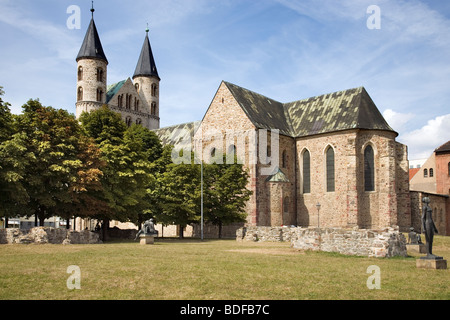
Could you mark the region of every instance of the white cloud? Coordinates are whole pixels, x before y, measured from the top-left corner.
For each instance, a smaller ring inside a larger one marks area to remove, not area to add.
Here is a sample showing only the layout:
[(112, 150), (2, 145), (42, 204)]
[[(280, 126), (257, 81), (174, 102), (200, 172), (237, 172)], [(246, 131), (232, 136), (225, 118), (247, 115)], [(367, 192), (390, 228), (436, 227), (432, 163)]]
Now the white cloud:
[(426, 125), (419, 129), (404, 134), (399, 136), (398, 140), (408, 146), (409, 160), (417, 159), (428, 158), (436, 148), (450, 140), (450, 114), (446, 114), (435, 118), (428, 121)]
[(395, 111), (391, 109), (387, 109), (383, 112), (383, 116), (388, 123), (394, 130), (398, 132), (402, 132), (405, 128), (405, 125), (416, 116), (412, 113), (400, 113)]

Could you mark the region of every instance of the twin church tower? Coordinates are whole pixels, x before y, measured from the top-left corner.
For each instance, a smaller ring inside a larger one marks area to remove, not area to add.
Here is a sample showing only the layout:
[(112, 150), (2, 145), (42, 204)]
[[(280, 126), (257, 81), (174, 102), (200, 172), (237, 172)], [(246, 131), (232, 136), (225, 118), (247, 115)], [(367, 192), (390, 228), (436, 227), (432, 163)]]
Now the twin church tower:
[(77, 63), (77, 90), (76, 117), (79, 118), (82, 112), (89, 112), (97, 109), (106, 104), (110, 109), (121, 114), (123, 120), (129, 126), (135, 123), (151, 129), (158, 129), (160, 125), (159, 110), (159, 88), (160, 80), (151, 48), (147, 28), (145, 38), (133, 77), (111, 85), (107, 86), (107, 71), (108, 61), (102, 47), (93, 17), (95, 9), (91, 8), (92, 17), (82, 45), (76, 59)]

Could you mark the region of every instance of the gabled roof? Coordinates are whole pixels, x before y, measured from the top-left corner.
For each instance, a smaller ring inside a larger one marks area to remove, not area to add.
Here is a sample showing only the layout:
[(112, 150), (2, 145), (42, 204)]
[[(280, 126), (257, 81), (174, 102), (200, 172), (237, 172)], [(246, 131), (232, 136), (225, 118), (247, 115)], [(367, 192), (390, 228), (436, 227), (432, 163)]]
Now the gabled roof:
[(224, 81), (225, 84), (248, 117), (256, 127), (270, 130), (271, 129), (276, 129), (280, 130), (280, 134), (291, 136), (291, 129), (287, 118), (286, 117), (283, 104), (279, 102), (254, 92)]
[(111, 99), (116, 95), (119, 90), (120, 90), (127, 80), (123, 80), (121, 81), (116, 83), (108, 86), (107, 88), (106, 99), (106, 103), (108, 104)]
[(223, 81), (248, 117), (257, 128), (268, 129), (279, 129), (280, 134), (293, 137), (299, 137), (338, 131), (352, 129), (382, 130), (395, 132), (388, 124), (366, 91), (363, 87), (332, 93), (284, 104), (233, 84)]
[(265, 180), (268, 182), (289, 182), (289, 180), (287, 177), (280, 168), (277, 167), (272, 175), (271, 175)]
[(191, 146), (195, 131), (197, 130), (201, 122), (201, 121), (192, 122), (171, 126), (153, 130), (159, 138), (163, 145), (175, 145), (176, 149), (181, 148), (184, 146)]
[(107, 59), (102, 47), (101, 43), (95, 24), (94, 19), (92, 18), (81, 47), (76, 59), (77, 63), (81, 59), (87, 58), (104, 60), (107, 64), (108, 63)]
[(356, 88), (337, 92), (314, 97), (285, 104), (285, 107), (291, 121), (293, 136), (298, 137), (350, 129), (364, 129), (377, 130), (394, 131), (388, 124), (366, 91), (363, 87)]
[(148, 35), (148, 28), (146, 31), (146, 36), (143, 44), (138, 62), (134, 73), (133, 78), (140, 76), (144, 76), (148, 77), (152, 76), (156, 77), (160, 80), (157, 70), (150, 43)]

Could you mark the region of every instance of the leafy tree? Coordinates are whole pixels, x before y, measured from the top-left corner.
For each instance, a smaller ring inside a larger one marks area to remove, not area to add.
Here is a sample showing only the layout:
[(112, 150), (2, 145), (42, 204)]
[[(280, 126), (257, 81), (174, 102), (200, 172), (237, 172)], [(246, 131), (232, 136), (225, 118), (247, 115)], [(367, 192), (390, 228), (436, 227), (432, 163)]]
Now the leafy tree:
[(0, 85), (0, 195), (0, 217), (5, 217), (6, 219), (26, 213), (27, 209), (26, 205), (29, 201), (29, 197), (26, 189), (23, 183), (28, 163), (33, 160), (33, 154), (28, 152), (26, 146), (26, 135), (15, 128), (15, 117), (11, 113), (9, 108), (10, 104), (3, 101), (1, 97), (4, 93)]
[(252, 192), (246, 188), (248, 182), (249, 176), (248, 172), (244, 169), (243, 165), (235, 162), (234, 164), (226, 164), (226, 159), (224, 159), (223, 164), (208, 164), (204, 165), (204, 214), (205, 221), (217, 226), (219, 230), (218, 238), (222, 238), (222, 226), (237, 222), (245, 222), (247, 215), (245, 212), (246, 203), (249, 199)]
[(72, 199), (69, 187), (76, 181), (77, 170), (83, 166), (82, 161), (78, 158), (80, 138), (82, 134), (81, 128), (75, 117), (64, 110), (44, 106), (37, 100), (29, 100), (23, 107), (23, 113), (17, 117), (18, 130), (24, 134), (27, 152), (34, 155), (33, 160), (28, 163), (24, 182), (29, 198), (28, 205), (39, 220), (42, 226), (45, 219), (59, 213)]
[[(119, 114), (111, 110), (106, 105), (99, 109), (89, 113), (83, 113), (80, 118), (82, 124), (87, 134), (95, 140), (101, 152), (101, 158), (107, 165), (102, 169), (103, 173), (101, 178), (102, 192), (102, 198), (111, 210), (103, 216), (103, 224), (107, 227), (111, 219), (118, 220), (123, 222), (127, 221), (138, 222), (143, 219), (143, 214), (148, 213), (148, 209), (151, 205), (151, 199), (149, 190), (156, 181), (152, 173), (152, 162), (160, 156), (162, 149), (159, 140), (155, 134), (142, 126), (134, 125), (128, 128), (122, 120)], [(105, 237), (107, 228), (103, 228)]]
[(195, 164), (177, 164), (171, 163), (166, 166), (166, 171), (159, 175), (158, 186), (161, 204), (161, 220), (166, 224), (174, 224), (180, 226), (180, 238), (183, 238), (183, 230), (188, 224), (200, 222), (200, 166)]

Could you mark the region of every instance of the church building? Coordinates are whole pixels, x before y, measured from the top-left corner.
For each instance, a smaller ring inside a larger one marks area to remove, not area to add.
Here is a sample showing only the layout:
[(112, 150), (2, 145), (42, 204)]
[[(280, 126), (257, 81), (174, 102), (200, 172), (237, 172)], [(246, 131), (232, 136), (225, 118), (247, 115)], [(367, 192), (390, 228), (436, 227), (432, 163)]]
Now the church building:
[[(107, 60), (94, 22), (92, 9), (92, 18), (77, 58), (77, 118), (84, 111), (89, 112), (106, 104), (111, 109), (121, 114), (123, 120), (129, 125), (137, 123), (155, 131), (164, 144), (172, 144), (179, 148), (186, 145), (203, 154), (237, 154), (250, 174), (248, 187), (253, 193), (246, 207), (248, 225), (259, 226), (309, 226), (376, 229), (398, 226), (401, 231), (407, 231), (411, 224), (407, 147), (396, 141), (397, 134), (387, 123), (364, 87), (350, 89), (286, 103), (280, 102), (226, 81), (220, 84), (202, 120), (159, 129), (159, 88), (160, 80), (151, 48), (147, 30), (139, 59), (133, 77), (107, 86)], [(266, 143), (251, 144), (252, 137), (260, 137), (261, 130), (267, 133)], [(250, 161), (253, 155), (265, 155), (272, 158), (272, 167), (260, 158), (255, 162)], [(203, 135), (211, 130), (223, 137), (215, 142)]]
[(159, 108), (159, 86), (160, 80), (153, 55), (148, 35), (148, 28), (133, 77), (107, 86), (107, 68), (108, 64), (93, 17), (94, 9), (91, 9), (92, 17), (82, 45), (76, 58), (77, 64), (77, 92), (76, 115), (78, 119), (82, 112), (90, 112), (106, 104), (111, 109), (121, 114), (122, 118), (129, 127), (134, 123), (139, 124), (150, 129), (156, 129), (160, 127)]
[[(204, 159), (215, 153), (223, 154), (232, 153), (241, 158), (250, 175), (248, 187), (253, 193), (246, 209), (248, 215), (247, 224), (257, 226), (309, 226), (376, 229), (399, 226), (400, 230), (407, 231), (410, 226), (409, 172), (406, 146), (396, 141), (398, 134), (387, 123), (364, 87), (341, 91), (287, 103), (282, 103), (231, 83), (222, 81), (202, 121), (183, 124), (155, 130), (163, 142), (180, 146), (192, 143)], [(258, 158), (256, 162), (250, 162), (252, 153), (258, 155), (276, 156), (278, 166), (267, 171), (270, 165)], [(266, 144), (257, 143), (252, 145), (247, 137), (257, 136), (260, 130), (267, 130)], [(271, 150), (273, 130), (277, 130), (278, 140), (278, 150)], [(208, 133), (222, 137), (214, 141)]]

